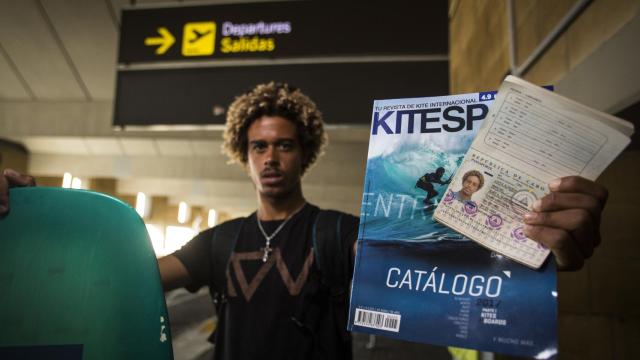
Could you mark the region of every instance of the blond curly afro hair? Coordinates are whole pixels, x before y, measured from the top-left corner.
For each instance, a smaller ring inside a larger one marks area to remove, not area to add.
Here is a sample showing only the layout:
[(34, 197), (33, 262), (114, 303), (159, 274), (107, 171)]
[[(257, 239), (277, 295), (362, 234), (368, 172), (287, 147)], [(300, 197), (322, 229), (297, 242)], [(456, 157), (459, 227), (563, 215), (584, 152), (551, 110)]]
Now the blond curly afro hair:
[(323, 126), (322, 115), (312, 100), (298, 89), (285, 83), (270, 82), (265, 84), (260, 84), (248, 92), (235, 98), (228, 110), (225, 130), (223, 136), (223, 151), (230, 158), (230, 162), (245, 165), (248, 160), (247, 156), (248, 146), (247, 133), (250, 126), (255, 120), (263, 116), (279, 116), (291, 121), (296, 125), (298, 137), (303, 153), (303, 160), (302, 169), (303, 173), (313, 164), (321, 153), (327, 141)]

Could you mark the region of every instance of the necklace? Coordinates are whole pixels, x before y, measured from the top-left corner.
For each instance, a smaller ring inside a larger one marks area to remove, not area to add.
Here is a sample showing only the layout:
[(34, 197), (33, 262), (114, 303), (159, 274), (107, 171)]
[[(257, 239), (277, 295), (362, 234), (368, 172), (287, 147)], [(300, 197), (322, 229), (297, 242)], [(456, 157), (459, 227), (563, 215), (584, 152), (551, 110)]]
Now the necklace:
[(285, 219), (276, 229), (271, 235), (267, 234), (263, 227), (260, 219), (256, 215), (258, 226), (260, 230), (266, 241), (263, 250), (264, 251), (262, 259), (263, 262), (266, 262), (269, 255), (273, 250), (270, 246), (271, 241), (282, 229), (292, 217), (296, 214), (303, 208), (306, 203), (303, 203), (300, 207)]

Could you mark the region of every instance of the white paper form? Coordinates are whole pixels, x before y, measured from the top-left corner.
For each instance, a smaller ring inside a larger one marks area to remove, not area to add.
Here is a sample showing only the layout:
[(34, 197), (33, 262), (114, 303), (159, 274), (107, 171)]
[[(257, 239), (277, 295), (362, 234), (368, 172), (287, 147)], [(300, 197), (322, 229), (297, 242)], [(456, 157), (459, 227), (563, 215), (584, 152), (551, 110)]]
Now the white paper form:
[(549, 254), (549, 250), (524, 235), (522, 217), (536, 199), (540, 198), (549, 192), (547, 183), (556, 178), (571, 175), (579, 175), (593, 181), (630, 142), (629, 136), (633, 133), (633, 125), (615, 117), (595, 110), (512, 76), (508, 76), (503, 83), (484, 123), (478, 133), (434, 214), (435, 219), (489, 248), (533, 268), (538, 268)]

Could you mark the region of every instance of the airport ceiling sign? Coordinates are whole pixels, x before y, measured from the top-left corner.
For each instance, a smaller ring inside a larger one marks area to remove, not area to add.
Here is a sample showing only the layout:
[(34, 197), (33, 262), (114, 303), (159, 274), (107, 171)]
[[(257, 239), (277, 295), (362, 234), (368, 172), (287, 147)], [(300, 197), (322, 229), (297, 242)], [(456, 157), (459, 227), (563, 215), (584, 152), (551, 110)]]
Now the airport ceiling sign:
[(448, 27), (447, 16), (432, 9), (440, 5), (426, 5), (409, 1), (383, 2), (354, 2), (291, 1), (159, 8), (143, 8), (137, 7), (124, 10), (122, 16), (119, 60), (120, 64), (147, 62), (214, 59), (269, 58), (405, 54), (446, 54), (448, 50), (448, 40), (446, 36), (441, 36), (443, 27)]
[(236, 96), (258, 83), (272, 81), (287, 82), (302, 89), (315, 100), (329, 125), (369, 124), (372, 100), (377, 99), (440, 95), (448, 93), (448, 6), (445, 0), (419, 2), (402, 0), (393, 1), (341, 2), (310, 0), (209, 5), (137, 5), (122, 11), (113, 125), (120, 128), (146, 127), (151, 125), (170, 126), (223, 126), (225, 119), (225, 108)]
[(157, 31), (160, 36), (156, 37), (149, 37), (145, 39), (145, 45), (153, 47), (157, 46), (155, 53), (157, 55), (161, 55), (165, 54), (168, 50), (175, 42), (175, 37), (168, 31), (166, 27), (160, 27)]

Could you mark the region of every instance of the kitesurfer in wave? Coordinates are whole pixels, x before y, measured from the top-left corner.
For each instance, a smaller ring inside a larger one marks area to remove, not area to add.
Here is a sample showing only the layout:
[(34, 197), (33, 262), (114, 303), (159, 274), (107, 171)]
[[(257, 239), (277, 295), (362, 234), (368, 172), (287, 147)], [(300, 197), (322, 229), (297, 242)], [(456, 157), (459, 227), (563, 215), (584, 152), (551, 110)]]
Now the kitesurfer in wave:
[(446, 170), (442, 167), (438, 167), (435, 172), (431, 173), (427, 173), (418, 179), (415, 186), (427, 192), (425, 199), (423, 201), (426, 206), (432, 205), (431, 200), (440, 193), (434, 189), (434, 184), (446, 185), (450, 183), (451, 177), (445, 181), (441, 180)]

